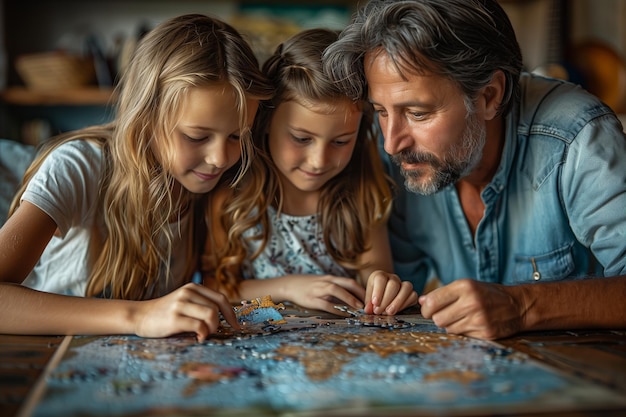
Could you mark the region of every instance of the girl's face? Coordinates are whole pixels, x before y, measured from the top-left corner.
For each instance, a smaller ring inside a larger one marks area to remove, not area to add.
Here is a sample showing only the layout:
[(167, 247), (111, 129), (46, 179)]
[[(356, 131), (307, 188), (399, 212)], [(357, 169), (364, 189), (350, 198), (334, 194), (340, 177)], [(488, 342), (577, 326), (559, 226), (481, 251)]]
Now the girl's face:
[(308, 193), (318, 193), (327, 181), (340, 174), (350, 161), (356, 142), (362, 113), (355, 104), (347, 100), (331, 107), (323, 103), (311, 106), (305, 106), (295, 101), (282, 102), (274, 112), (269, 129), (269, 152), (280, 174), (280, 179), (285, 190), (285, 201), (294, 201)]
[[(207, 87), (192, 88), (185, 99), (182, 111), (182, 115), (175, 129), (174, 148), (175, 154), (171, 169), (173, 177), (185, 188), (192, 193), (207, 193), (215, 187), (222, 175), (238, 161), (241, 155), (240, 137), (239, 114), (235, 92), (229, 84), (218, 84)], [(248, 126), (252, 123), (258, 104), (258, 100), (247, 100)]]

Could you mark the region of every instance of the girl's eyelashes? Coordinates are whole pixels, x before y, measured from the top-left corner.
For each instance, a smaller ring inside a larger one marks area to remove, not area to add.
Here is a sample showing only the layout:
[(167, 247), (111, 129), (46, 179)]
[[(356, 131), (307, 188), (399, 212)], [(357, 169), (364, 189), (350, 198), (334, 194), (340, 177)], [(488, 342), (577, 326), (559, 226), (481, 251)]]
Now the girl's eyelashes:
[[(209, 135), (201, 137), (194, 137), (186, 134), (182, 134), (185, 140), (190, 141), (188, 142), (196, 143), (203, 142), (209, 140), (213, 136)], [(232, 133), (227, 137), (231, 140), (236, 141), (240, 141), (241, 137), (239, 133)]]
[[(310, 143), (313, 139), (310, 137), (300, 137), (293, 134), (289, 134), (294, 142), (301, 144), (305, 144)], [(341, 140), (334, 140), (332, 143), (336, 146), (343, 146), (347, 145), (352, 141), (350, 140), (343, 139)]]
[(191, 142), (201, 142), (209, 138), (207, 137), (209, 136), (199, 137), (201, 138), (192, 137), (186, 134), (183, 134), (183, 137), (187, 140)]
[(295, 142), (300, 143), (306, 143), (310, 141), (310, 138), (308, 137), (300, 137), (293, 134), (291, 134), (291, 137)]
[(333, 144), (336, 146), (343, 146), (348, 145), (354, 141), (358, 140), (358, 131), (357, 131), (355, 132), (354, 132), (343, 134), (339, 136), (334, 140), (333, 139)]

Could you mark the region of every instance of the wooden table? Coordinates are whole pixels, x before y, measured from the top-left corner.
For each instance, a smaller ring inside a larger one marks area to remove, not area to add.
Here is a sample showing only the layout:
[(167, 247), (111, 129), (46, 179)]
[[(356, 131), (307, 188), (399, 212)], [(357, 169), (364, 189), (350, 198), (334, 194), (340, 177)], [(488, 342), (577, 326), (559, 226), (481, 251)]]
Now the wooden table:
[(28, 395), (35, 386), (62, 340), (63, 336), (26, 336), (0, 335), (0, 416), (7, 417), (15, 416), (24, 404)]
[[(515, 337), (499, 340), (498, 344), (526, 354), (553, 369), (582, 378), (592, 383), (626, 395), (626, 331), (591, 331), (546, 332), (521, 334)], [(23, 415), (25, 402), (34, 390), (42, 388), (42, 380), (47, 368), (65, 337), (49, 336), (24, 336), (0, 335), (0, 416), (9, 417)], [(545, 412), (519, 413), (514, 409), (504, 414), (499, 411), (496, 415), (519, 416), (572, 416), (576, 417), (599, 416), (626, 416), (626, 406), (622, 408), (576, 410)]]

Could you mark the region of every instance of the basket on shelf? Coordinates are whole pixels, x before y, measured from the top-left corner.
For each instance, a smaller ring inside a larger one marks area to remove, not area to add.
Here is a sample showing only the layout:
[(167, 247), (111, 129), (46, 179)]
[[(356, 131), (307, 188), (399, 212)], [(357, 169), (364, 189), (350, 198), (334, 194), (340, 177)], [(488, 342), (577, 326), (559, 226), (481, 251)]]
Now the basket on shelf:
[(95, 72), (92, 60), (81, 56), (71, 55), (61, 51), (48, 52), (22, 55), (17, 58), (15, 63), (17, 72), (23, 80), (28, 88), (35, 89), (63, 89), (80, 87), (94, 82), (95, 78)]

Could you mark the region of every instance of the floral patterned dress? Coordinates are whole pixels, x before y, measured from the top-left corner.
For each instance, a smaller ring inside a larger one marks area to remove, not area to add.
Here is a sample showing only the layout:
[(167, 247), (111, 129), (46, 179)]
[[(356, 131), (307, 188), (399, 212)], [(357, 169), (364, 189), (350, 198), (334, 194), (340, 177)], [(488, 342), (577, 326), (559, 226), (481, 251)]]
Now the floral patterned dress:
[[(244, 267), (244, 279), (256, 279), (273, 278), (291, 274), (302, 274), (331, 275), (349, 277), (354, 276), (334, 261), (326, 249), (317, 215), (301, 216), (294, 216), (281, 213), (278, 217), (275, 208), (270, 207), (267, 213), (270, 217), (272, 229), (268, 243), (262, 253), (252, 261), (248, 261)], [(254, 253), (260, 247), (260, 240), (248, 240), (248, 253)], [(244, 237), (249, 237), (260, 233), (262, 225), (258, 225), (244, 233)]]

